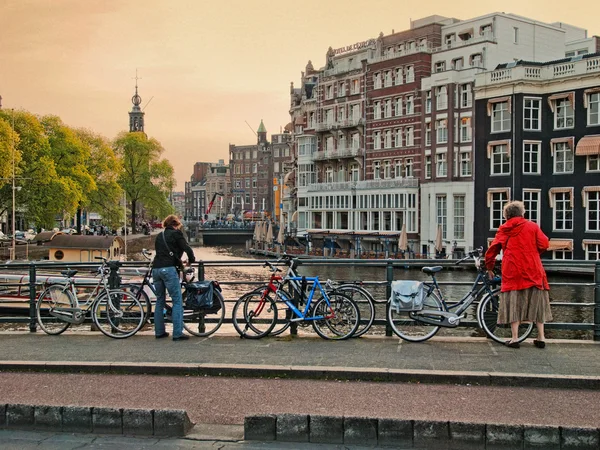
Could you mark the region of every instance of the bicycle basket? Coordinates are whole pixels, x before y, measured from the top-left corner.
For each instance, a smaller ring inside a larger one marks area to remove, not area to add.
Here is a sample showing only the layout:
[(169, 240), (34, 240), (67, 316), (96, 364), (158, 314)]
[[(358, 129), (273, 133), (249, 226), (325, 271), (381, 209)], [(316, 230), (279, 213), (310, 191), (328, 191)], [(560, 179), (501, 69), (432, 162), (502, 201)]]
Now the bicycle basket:
[(405, 311), (419, 311), (423, 309), (423, 305), (426, 292), (422, 282), (416, 281), (398, 280), (400, 281), (392, 281), (391, 286), (391, 290), (390, 307), (395, 309), (396, 312)]
[(209, 309), (213, 307), (213, 281), (204, 281), (202, 282), (195, 282), (187, 283), (185, 293), (185, 305), (187, 308), (198, 309)]

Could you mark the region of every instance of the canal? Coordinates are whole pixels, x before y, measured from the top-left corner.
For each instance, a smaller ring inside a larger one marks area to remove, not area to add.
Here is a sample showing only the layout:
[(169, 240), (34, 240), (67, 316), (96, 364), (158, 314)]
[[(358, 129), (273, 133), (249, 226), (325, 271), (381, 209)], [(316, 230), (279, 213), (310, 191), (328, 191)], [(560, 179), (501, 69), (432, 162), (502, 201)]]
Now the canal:
[[(206, 265), (205, 278), (223, 282), (224, 297), (228, 300), (234, 300), (253, 287), (247, 284), (227, 284), (227, 282), (267, 282), (270, 271), (260, 266), (245, 266), (235, 262), (242, 260), (264, 260), (264, 257), (254, 257), (245, 252), (245, 246), (229, 246), (227, 247), (194, 247), (196, 258), (208, 262), (217, 261), (222, 265), (214, 266)], [(319, 276), (322, 280), (353, 281), (357, 280), (374, 283), (366, 286), (378, 301), (384, 302), (386, 298), (385, 288), (386, 272), (385, 267), (345, 266), (306, 266), (300, 268), (300, 275)], [(555, 274), (549, 273), (548, 278), (551, 286), (550, 297), (552, 303), (593, 303), (593, 278), (566, 274)], [(447, 301), (451, 302), (458, 301), (468, 290), (475, 277), (475, 270), (462, 270), (443, 270), (436, 275)], [(554, 305), (552, 309), (554, 322), (569, 323), (593, 323), (593, 307)], [(548, 329), (546, 333), (548, 338), (592, 339), (592, 331), (573, 331)], [(394, 268), (394, 279), (401, 280), (408, 279), (426, 281), (429, 277), (416, 268)], [(442, 329), (439, 335), (470, 336), (481, 336), (482, 332), (476, 328), (461, 327), (457, 329)], [(385, 319), (385, 304), (381, 303), (376, 309), (376, 319)], [(373, 333), (381, 335), (385, 331), (383, 326), (373, 327)], [(467, 320), (475, 320), (475, 308), (467, 312)], [(469, 267), (469, 262), (465, 261), (461, 266)], [(444, 284), (446, 283), (469, 283), (467, 284)], [(227, 304), (229, 312), (233, 305)], [(226, 261), (231, 261), (231, 265), (227, 265)]]

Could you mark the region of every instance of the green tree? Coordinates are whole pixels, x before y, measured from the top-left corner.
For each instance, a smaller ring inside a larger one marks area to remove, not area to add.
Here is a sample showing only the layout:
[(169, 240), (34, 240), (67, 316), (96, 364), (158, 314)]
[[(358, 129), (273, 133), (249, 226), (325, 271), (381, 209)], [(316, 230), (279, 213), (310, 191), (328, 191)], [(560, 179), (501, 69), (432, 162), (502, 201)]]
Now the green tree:
[(175, 184), (173, 167), (168, 161), (160, 159), (164, 150), (160, 142), (153, 138), (148, 138), (144, 132), (123, 132), (117, 136), (113, 144), (116, 153), (121, 159), (123, 169), (119, 178), (119, 184), (126, 193), (126, 197), (131, 207), (131, 225), (133, 232), (136, 232), (136, 219), (138, 207), (143, 206), (151, 215), (163, 216), (173, 212), (173, 208), (168, 201), (168, 196)]

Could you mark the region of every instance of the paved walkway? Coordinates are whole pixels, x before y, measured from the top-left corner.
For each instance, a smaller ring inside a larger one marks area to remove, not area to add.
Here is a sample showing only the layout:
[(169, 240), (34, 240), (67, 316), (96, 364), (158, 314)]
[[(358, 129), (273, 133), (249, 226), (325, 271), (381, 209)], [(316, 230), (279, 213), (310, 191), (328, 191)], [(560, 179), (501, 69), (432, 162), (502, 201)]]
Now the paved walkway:
[(53, 335), (22, 333), (0, 333), (0, 403), (15, 403), (150, 408), (184, 408), (196, 423), (241, 425), (246, 415), (272, 413), (296, 413), (475, 422), (600, 427), (600, 348), (597, 343), (577, 341), (549, 341), (545, 350), (536, 349), (529, 341), (516, 350), (476, 338), (435, 338), (425, 343), (410, 344), (395, 338), (371, 337), (335, 342), (305, 336), (244, 340), (232, 335), (222, 335), (205, 339), (193, 338), (188, 341), (157, 340), (147, 331), (125, 340), (114, 340), (95, 333)]

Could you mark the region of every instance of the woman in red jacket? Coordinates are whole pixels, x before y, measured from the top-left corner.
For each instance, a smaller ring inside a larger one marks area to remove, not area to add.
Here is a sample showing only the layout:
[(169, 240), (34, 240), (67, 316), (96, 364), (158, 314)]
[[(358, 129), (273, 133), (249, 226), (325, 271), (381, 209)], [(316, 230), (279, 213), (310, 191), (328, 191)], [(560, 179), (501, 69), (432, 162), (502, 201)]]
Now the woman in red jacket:
[(493, 241), (485, 255), (485, 262), (489, 275), (493, 277), (493, 269), (495, 264), (496, 256), (503, 250), (502, 265), (502, 278), (499, 309), (498, 314), (498, 324), (511, 324), (512, 339), (504, 343), (510, 348), (519, 348), (518, 331), (521, 322), (535, 322), (538, 330), (538, 338), (533, 341), (535, 346), (539, 348), (545, 348), (544, 323), (552, 320), (552, 316), (549, 302), (549, 287), (545, 271), (541, 261), (540, 254), (547, 250), (549, 245), (548, 237), (542, 232), (538, 225), (524, 218), (525, 208), (523, 202), (515, 201), (506, 204), (503, 211), (506, 222), (500, 226)]

